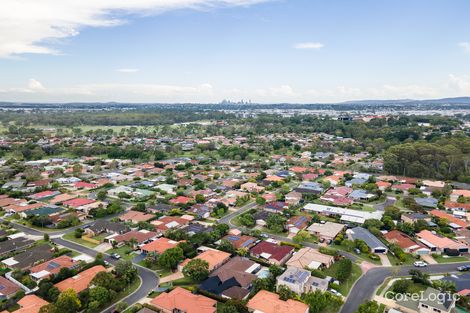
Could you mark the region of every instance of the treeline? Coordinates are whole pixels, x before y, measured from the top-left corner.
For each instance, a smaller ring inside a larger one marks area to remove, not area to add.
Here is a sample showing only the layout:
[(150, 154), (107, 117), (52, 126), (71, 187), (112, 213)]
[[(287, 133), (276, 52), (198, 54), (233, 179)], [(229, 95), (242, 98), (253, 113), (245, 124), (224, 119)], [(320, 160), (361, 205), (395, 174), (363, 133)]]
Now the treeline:
[(470, 182), (470, 139), (468, 136), (461, 135), (441, 138), (431, 142), (426, 142), (422, 141), (406, 143), (393, 146), (388, 149), (384, 155), (384, 169), (391, 174), (409, 176), (421, 178), (431, 178), (451, 180), (456, 180), (464, 182)]
[(26, 111), (3, 111), (0, 115), (0, 122), (5, 125), (13, 121), (17, 125), (27, 126), (34, 125), (63, 126), (71, 127), (83, 125), (102, 126), (122, 126), (133, 125), (137, 126), (154, 125), (170, 125), (176, 123), (190, 122), (207, 119), (218, 120), (234, 118), (234, 115), (213, 111), (203, 112), (205, 111), (184, 111), (169, 109), (143, 110), (123, 111), (119, 110), (109, 111), (47, 111), (40, 110)]

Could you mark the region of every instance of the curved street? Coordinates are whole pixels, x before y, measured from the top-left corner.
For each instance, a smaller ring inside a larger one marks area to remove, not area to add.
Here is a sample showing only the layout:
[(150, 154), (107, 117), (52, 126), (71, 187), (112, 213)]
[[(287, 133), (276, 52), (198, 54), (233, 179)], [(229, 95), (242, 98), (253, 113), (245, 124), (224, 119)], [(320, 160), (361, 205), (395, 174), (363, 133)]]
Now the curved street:
[[(27, 234), (37, 236), (42, 236), (46, 233), (50, 236), (50, 240), (54, 243), (87, 255), (94, 257), (99, 253), (95, 250), (61, 238), (65, 234), (74, 231), (75, 229), (92, 223), (92, 222), (84, 224), (64, 230), (53, 232), (43, 232), (14, 222), (10, 222), (15, 228)], [(137, 264), (133, 263), (137, 268), (141, 283), (138, 289), (126, 297), (119, 301), (124, 301), (130, 306), (136, 303), (140, 300), (145, 297), (159, 285), (159, 276), (153, 271)], [(103, 253), (105, 261), (114, 264), (118, 261), (110, 257), (110, 255)], [(114, 302), (113, 305), (103, 310), (102, 313), (108, 313), (112, 312), (116, 304)], [(0, 221), (4, 221), (1, 218)]]

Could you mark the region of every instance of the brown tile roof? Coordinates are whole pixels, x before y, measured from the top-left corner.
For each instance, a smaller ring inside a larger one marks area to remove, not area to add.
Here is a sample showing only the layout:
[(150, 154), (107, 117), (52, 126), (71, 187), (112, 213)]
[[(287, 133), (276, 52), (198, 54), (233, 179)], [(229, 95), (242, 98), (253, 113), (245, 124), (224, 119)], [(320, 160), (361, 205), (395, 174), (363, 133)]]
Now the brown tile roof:
[(78, 293), (88, 288), (89, 284), (98, 273), (107, 270), (101, 265), (97, 265), (86, 270), (74, 276), (64, 280), (54, 285), (62, 292), (70, 288), (74, 290)]
[(168, 293), (163, 293), (151, 300), (150, 304), (166, 312), (170, 312), (177, 311), (188, 313), (215, 313), (217, 301), (201, 295), (197, 295), (193, 294), (189, 291), (180, 287), (176, 287), (175, 289)]
[(294, 300), (290, 299), (286, 301), (280, 300), (278, 295), (274, 293), (264, 290), (260, 290), (248, 303), (247, 305), (250, 311), (254, 311), (266, 313), (308, 313), (309, 306), (299, 301)]

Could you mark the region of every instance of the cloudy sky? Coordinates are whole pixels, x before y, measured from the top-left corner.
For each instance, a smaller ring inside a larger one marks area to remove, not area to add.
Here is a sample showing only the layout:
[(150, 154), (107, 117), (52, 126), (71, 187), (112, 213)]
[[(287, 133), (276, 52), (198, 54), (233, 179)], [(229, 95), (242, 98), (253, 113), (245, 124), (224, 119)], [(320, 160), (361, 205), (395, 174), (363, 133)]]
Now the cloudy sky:
[(98, 101), (155, 102), (218, 102), (224, 99), (237, 101), (242, 99), (265, 103), (279, 102), (308, 103), (366, 99), (436, 98), (441, 97), (470, 96), (470, 0), (410, 0), (379, 1), (373, 0), (76, 0), (1, 0), (0, 7), (0, 101), (45, 101), (49, 102)]

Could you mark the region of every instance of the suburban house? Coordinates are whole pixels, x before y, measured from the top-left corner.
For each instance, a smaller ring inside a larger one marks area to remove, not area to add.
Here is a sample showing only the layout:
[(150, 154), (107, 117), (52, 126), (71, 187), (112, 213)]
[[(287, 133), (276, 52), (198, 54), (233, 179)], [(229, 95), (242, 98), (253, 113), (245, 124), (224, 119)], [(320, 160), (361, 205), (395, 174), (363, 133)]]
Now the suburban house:
[(35, 264), (49, 260), (53, 258), (53, 252), (51, 247), (47, 244), (42, 244), (31, 248), (25, 251), (15, 255), (7, 259), (1, 261), (5, 266), (16, 269), (20, 269), (22, 270), (27, 269), (31, 267)]
[(177, 312), (192, 313), (214, 313), (217, 311), (216, 307), (217, 301), (202, 295), (196, 295), (185, 289), (180, 287), (176, 287), (176, 288), (169, 292), (168, 293), (164, 292), (159, 295), (150, 301), (150, 304), (165, 313), (173, 313)]
[(159, 233), (146, 230), (135, 230), (122, 234), (118, 234), (105, 238), (110, 242), (116, 242), (118, 247), (122, 246), (126, 244), (132, 243), (135, 245), (134, 247), (142, 245), (152, 240), (157, 238)]
[(62, 268), (66, 268), (71, 269), (78, 265), (78, 262), (76, 262), (70, 257), (66, 255), (63, 255), (48, 261), (44, 262), (32, 267), (30, 270), (30, 275), (33, 279), (37, 281), (41, 280), (45, 278), (49, 278), (50, 276), (58, 274)]
[(404, 223), (408, 223), (412, 224), (415, 222), (419, 220), (423, 220), (429, 223), (430, 221), (431, 223), (431, 216), (426, 214), (420, 213), (411, 213), (407, 214), (403, 214), (401, 215), (401, 219)]
[(425, 255), (430, 253), (430, 249), (423, 245), (424, 244), (419, 244), (414, 241), (407, 235), (397, 230), (392, 230), (385, 234), (384, 237), (389, 243), (398, 245), (405, 253), (409, 253), (419, 255)]
[(448, 221), (450, 227), (454, 229), (462, 228), (466, 228), (469, 224), (465, 221), (443, 211), (435, 209), (429, 212), (432, 216), (442, 219), (444, 219)]
[(456, 250), (461, 253), (468, 253), (468, 246), (462, 243), (453, 240), (449, 238), (440, 236), (428, 230), (423, 230), (417, 234), (418, 240), (430, 249), (434, 253), (445, 253), (452, 250)]
[(308, 232), (317, 237), (321, 240), (331, 241), (335, 239), (338, 234), (342, 232), (345, 227), (345, 225), (333, 222), (329, 222), (321, 223), (315, 223), (309, 226), (307, 229)]
[(355, 227), (355, 228), (348, 230), (347, 233), (351, 240), (355, 240), (358, 239), (364, 241), (369, 248), (372, 253), (381, 254), (386, 254), (388, 253), (388, 249), (386, 245), (384, 244), (375, 236), (366, 229), (361, 227)]
[(2, 276), (0, 276), (0, 300), (4, 300), (10, 298), (16, 294), (16, 292), (20, 290), (20, 287), (18, 286), (14, 283)]
[(274, 293), (264, 290), (260, 290), (247, 304), (248, 309), (252, 312), (267, 313), (309, 313), (309, 307), (304, 303), (291, 299), (285, 301), (280, 299), (278, 295)]
[[(214, 249), (208, 248), (207, 249), (192, 259), (200, 259), (206, 261), (209, 265), (209, 272), (211, 272), (222, 266), (224, 264), (230, 259), (231, 254), (226, 252)], [(187, 259), (184, 261), (178, 266), (179, 270), (182, 270), (185, 265), (191, 260)]]
[(313, 269), (317, 269), (323, 267), (327, 268), (331, 266), (334, 262), (334, 257), (329, 255), (324, 254), (320, 252), (316, 249), (308, 247), (305, 247), (294, 253), (292, 257), (287, 261), (285, 265), (289, 267), (294, 267), (300, 269), (306, 269), (304, 268)]
[(246, 248), (248, 249), (255, 245), (257, 240), (255, 237), (253, 237), (246, 235), (235, 235), (229, 234), (222, 238), (222, 240), (227, 240), (232, 243), (233, 247), (236, 249), (242, 248)]
[(271, 242), (265, 241), (261, 241), (261, 242), (252, 248), (251, 247), (250, 253), (253, 257), (262, 259), (266, 260), (269, 264), (283, 265), (292, 255), (294, 251), (293, 247), (287, 245), (283, 246)]
[(320, 205), (320, 204), (309, 203), (302, 208), (306, 211), (316, 212), (316, 213), (327, 216), (339, 216), (342, 222), (349, 222), (359, 224), (363, 224), (366, 220), (371, 219), (376, 219), (380, 220), (382, 218), (383, 212), (381, 211), (368, 212), (331, 206)]
[(146, 222), (156, 217), (152, 214), (142, 213), (144, 212), (130, 210), (120, 216), (119, 215), (119, 220), (123, 221), (124, 222), (130, 222), (134, 224), (138, 224), (140, 222)]
[(27, 295), (20, 299), (17, 303), (17, 304), (20, 308), (19, 309), (14, 311), (14, 312), (19, 313), (38, 313), (42, 307), (50, 303), (33, 294), (30, 295)]
[(123, 224), (104, 220), (98, 220), (85, 229), (85, 233), (93, 237), (103, 233), (120, 234), (122, 234), (129, 231), (129, 227)]
[(237, 256), (231, 259), (226, 263), (217, 269), (204, 281), (200, 284), (200, 288), (206, 291), (223, 297), (235, 299), (244, 299), (249, 295), (252, 282), (257, 278), (256, 273), (260, 270), (261, 266), (258, 264), (248, 259)]
[(287, 220), (286, 225), (287, 230), (288, 229), (289, 233), (293, 235), (298, 233), (301, 230), (305, 229), (308, 225), (309, 223), (312, 219), (312, 217), (304, 215), (295, 215), (293, 216)]
[(288, 288), (292, 291), (299, 295), (305, 293), (315, 291), (315, 290), (326, 291), (329, 283), (327, 279), (323, 279), (316, 277), (312, 276), (310, 271), (293, 267), (288, 267), (284, 273), (277, 277), (277, 281), (276, 285), (278, 289), (282, 285)]
[(180, 242), (175, 241), (162, 237), (148, 243), (141, 247), (141, 251), (145, 254), (147, 254), (151, 252), (155, 252), (159, 254), (159, 255), (166, 251), (167, 250), (176, 247)]
[(97, 265), (83, 271), (72, 277), (66, 279), (54, 285), (62, 292), (68, 289), (73, 289), (77, 294), (82, 291), (88, 288), (91, 282), (96, 275), (100, 272), (106, 271), (106, 268), (101, 265)]

